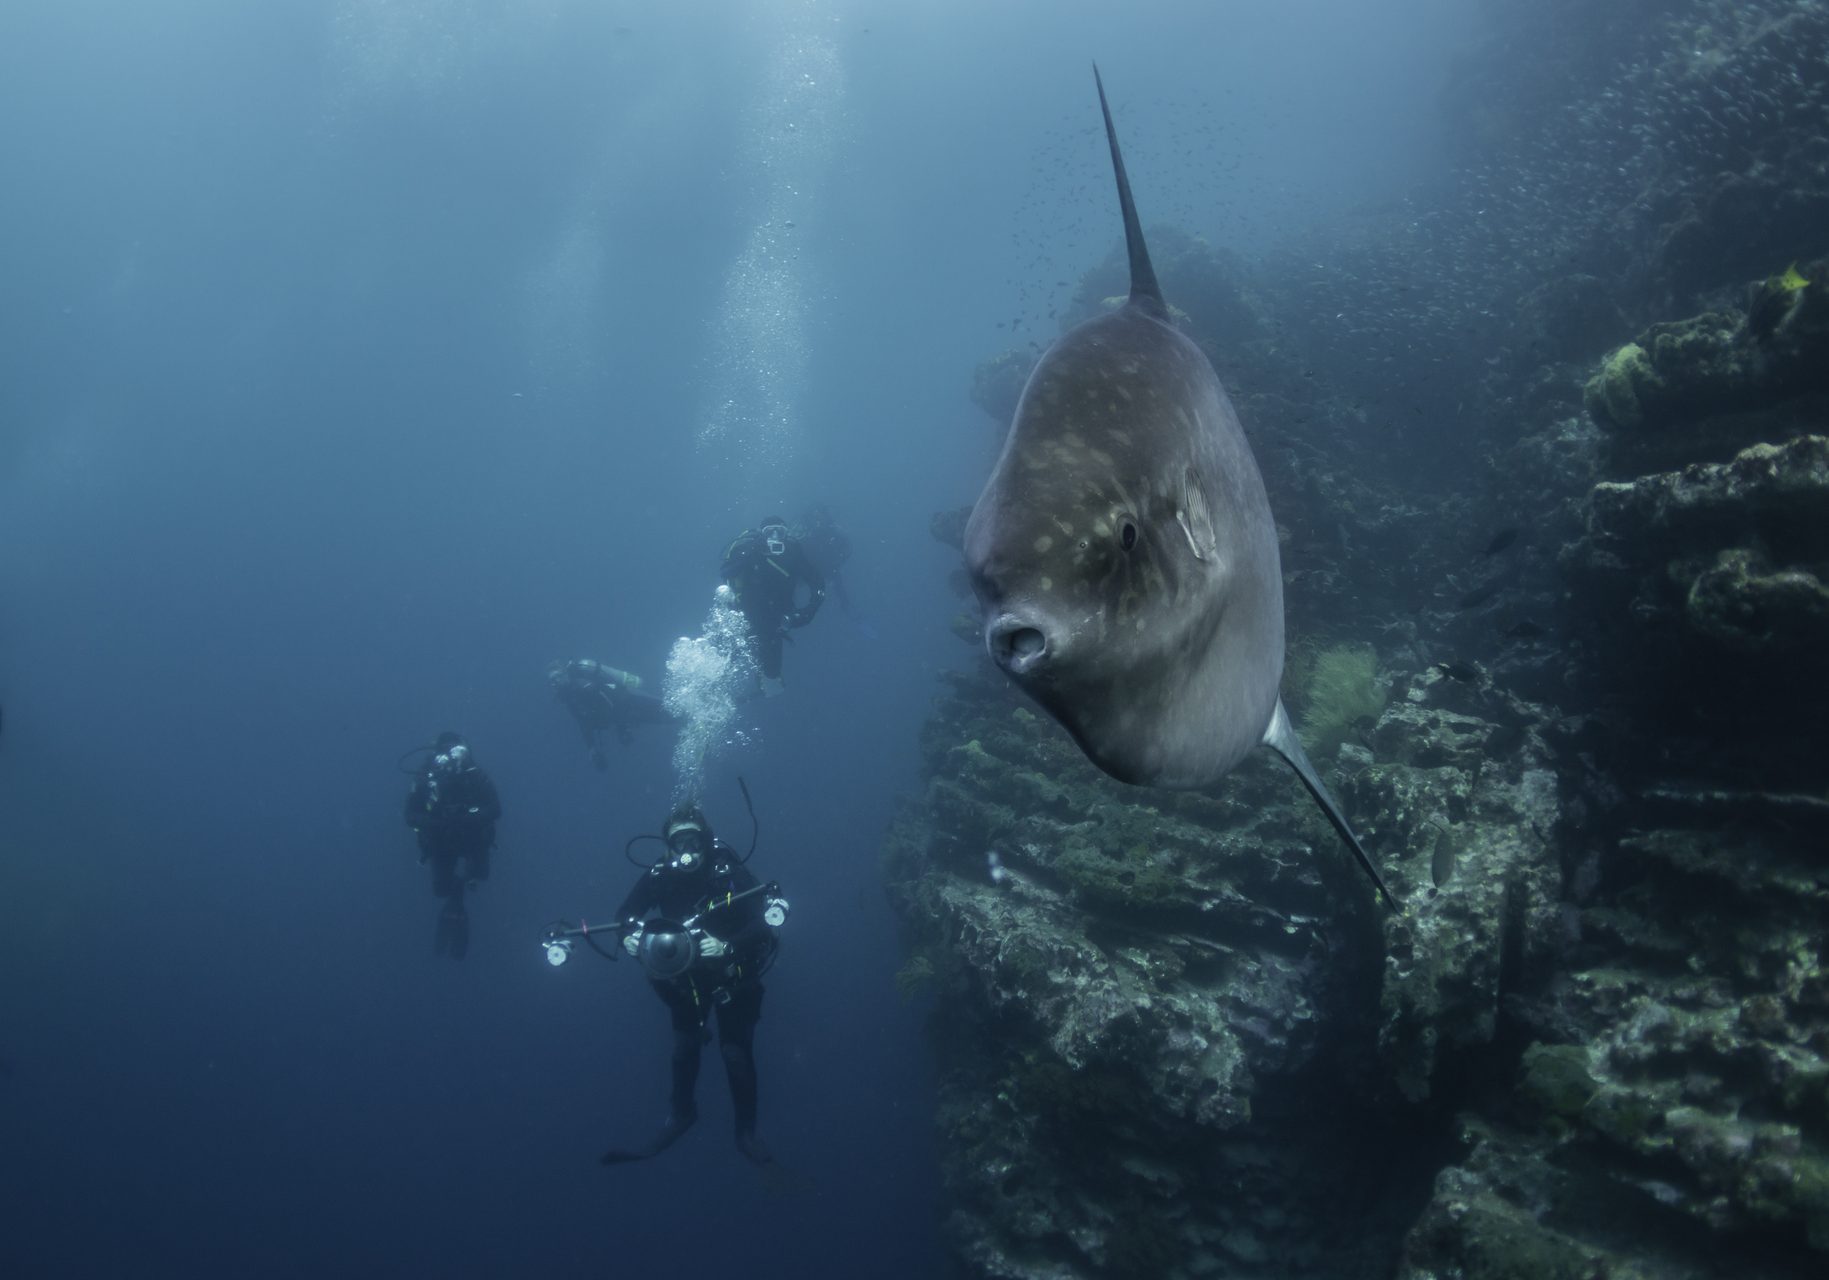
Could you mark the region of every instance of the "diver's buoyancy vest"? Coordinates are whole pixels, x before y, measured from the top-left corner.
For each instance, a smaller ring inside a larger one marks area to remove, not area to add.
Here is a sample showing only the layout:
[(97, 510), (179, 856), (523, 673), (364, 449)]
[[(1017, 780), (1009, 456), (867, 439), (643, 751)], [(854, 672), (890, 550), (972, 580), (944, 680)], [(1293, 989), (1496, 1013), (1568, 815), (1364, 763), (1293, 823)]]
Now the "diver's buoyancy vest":
[(758, 530), (746, 530), (728, 546), (723, 562), (729, 573), (729, 580), (741, 596), (741, 579), (764, 568), (771, 569), (792, 584), (797, 576), (782, 562), (790, 548), (796, 545), (791, 538), (784, 540), (784, 548), (780, 559), (768, 552), (766, 540)]

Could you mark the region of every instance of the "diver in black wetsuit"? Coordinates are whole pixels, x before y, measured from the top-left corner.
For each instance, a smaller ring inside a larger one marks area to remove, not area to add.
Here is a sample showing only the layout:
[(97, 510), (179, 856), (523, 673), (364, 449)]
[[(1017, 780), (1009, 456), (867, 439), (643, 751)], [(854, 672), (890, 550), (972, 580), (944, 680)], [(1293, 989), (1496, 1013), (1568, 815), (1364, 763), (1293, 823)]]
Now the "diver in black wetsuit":
[(849, 536), (837, 526), (828, 508), (821, 503), (807, 508), (802, 514), (797, 540), (808, 559), (821, 576), (847, 618), (855, 615), (854, 605), (842, 575), (842, 569), (851, 556), (852, 546)]
[(418, 775), (405, 801), (404, 819), (417, 835), (421, 864), (431, 861), (433, 894), (444, 900), (435, 935), (435, 953), (462, 960), (467, 952), (468, 920), (464, 902), (465, 886), (486, 880), (501, 807), (495, 785), (476, 764), (461, 736), (449, 731), (440, 734), (426, 769)]
[[(762, 892), (729, 900), (760, 883), (730, 847), (714, 836), (701, 811), (690, 805), (674, 810), (664, 829), (666, 856), (643, 874), (619, 908), (625, 949), (648, 969), (652, 986), (669, 1011), (673, 1033), (669, 1116), (658, 1135), (642, 1149), (608, 1151), (601, 1160), (610, 1165), (653, 1156), (678, 1139), (697, 1119), (695, 1092), (702, 1046), (709, 1040), (708, 1019), (716, 1011), (719, 1043), (733, 1101), (737, 1146), (749, 1160), (766, 1166), (773, 1157), (756, 1133), (757, 1081), (752, 1042), (763, 999), (762, 977), (778, 948), (769, 912), (785, 912), (785, 903)], [(681, 949), (676, 965), (660, 965), (643, 947)], [(678, 933), (678, 926), (697, 917), (692, 936)], [(679, 968), (677, 976), (661, 979), (653, 975), (668, 968)]]
[(783, 645), (788, 630), (803, 627), (812, 621), (825, 597), (825, 577), (778, 516), (765, 516), (758, 528), (744, 531), (726, 550), (720, 573), (749, 624), (751, 641), (762, 676), (765, 694), (780, 690)]
[(661, 723), (670, 719), (660, 698), (641, 691), (641, 679), (629, 673), (586, 658), (552, 663), (547, 674), (556, 698), (574, 715), (592, 762), (599, 771), (608, 768), (599, 735), (612, 731), (625, 746), (631, 739), (630, 726), (638, 724)]

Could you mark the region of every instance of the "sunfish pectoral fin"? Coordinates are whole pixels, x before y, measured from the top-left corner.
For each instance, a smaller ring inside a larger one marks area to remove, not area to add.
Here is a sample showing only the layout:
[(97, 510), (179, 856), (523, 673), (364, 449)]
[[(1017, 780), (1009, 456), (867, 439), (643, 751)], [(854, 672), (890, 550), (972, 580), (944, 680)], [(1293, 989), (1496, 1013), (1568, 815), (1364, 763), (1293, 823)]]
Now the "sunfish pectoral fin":
[(1394, 910), (1402, 911), (1337, 804), (1316, 773), (1294, 731), (1279, 697), (1262, 741), (1285, 760), (1296, 773), (1366, 872), (1372, 879), (1387, 905)]
[(1177, 520), (1189, 543), (1192, 552), (1199, 561), (1210, 562), (1215, 558), (1217, 541), (1204, 491), (1193, 468), (1189, 467), (1185, 471), (1181, 507), (1177, 514)]

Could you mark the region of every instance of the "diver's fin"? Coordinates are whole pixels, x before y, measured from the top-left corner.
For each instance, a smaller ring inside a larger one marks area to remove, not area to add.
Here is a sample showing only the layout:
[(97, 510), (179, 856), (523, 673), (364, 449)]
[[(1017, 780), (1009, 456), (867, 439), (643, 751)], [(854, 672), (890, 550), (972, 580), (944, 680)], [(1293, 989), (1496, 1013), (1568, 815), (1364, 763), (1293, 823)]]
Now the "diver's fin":
[(600, 1163), (607, 1166), (640, 1161), (653, 1157), (671, 1145), (694, 1124), (697, 1115), (685, 1116), (670, 1115), (660, 1131), (646, 1146), (632, 1150), (613, 1149), (604, 1153), (600, 1158)]
[(1093, 68), (1118, 189), (1125, 232), (1130, 274), (1130, 301), (1143, 303), (1160, 317), (1166, 318), (1168, 314), (1146, 247), (1123, 163), (1115, 130), (1096, 63)]
[(439, 913), (435, 936), (435, 955), (448, 955), (454, 959), (463, 959), (467, 953), (468, 935), (468, 918), (462, 902), (462, 889), (454, 897), (447, 900)]
[(1279, 696), (1272, 718), (1263, 738), (1263, 743), (1277, 753), (1291, 766), (1374, 883), (1390, 909), (1402, 911), (1338, 806), (1312, 767), (1294, 731)]

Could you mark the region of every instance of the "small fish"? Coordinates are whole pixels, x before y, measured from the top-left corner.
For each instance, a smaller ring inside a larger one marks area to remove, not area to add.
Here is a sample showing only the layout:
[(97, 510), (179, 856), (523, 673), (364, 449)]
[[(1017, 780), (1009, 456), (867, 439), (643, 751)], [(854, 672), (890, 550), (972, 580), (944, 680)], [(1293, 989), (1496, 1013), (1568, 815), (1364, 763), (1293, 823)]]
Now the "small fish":
[(1489, 583), (1466, 593), (1457, 600), (1456, 607), (1462, 609), (1477, 608), (1493, 600), (1499, 593), (1500, 587), (1495, 583)]
[(1506, 637), (1516, 639), (1533, 639), (1542, 637), (1546, 634), (1545, 629), (1527, 618), (1517, 622), (1503, 633)]
[(1495, 533), (1480, 554), (1484, 557), (1492, 556), (1509, 548), (1517, 539), (1519, 531), (1516, 527), (1507, 527)]
[(1434, 667), (1449, 678), (1464, 683), (1477, 683), (1481, 677), (1480, 671), (1472, 664), (1460, 661), (1438, 662)]
[(1434, 844), (1431, 862), (1431, 876), (1434, 887), (1439, 890), (1450, 880), (1456, 867), (1457, 857), (1456, 841), (1451, 831), (1443, 826), (1439, 831)]
[(1799, 272), (1795, 263), (1792, 263), (1783, 274), (1774, 278), (1772, 282), (1775, 288), (1785, 292), (1795, 292), (1804, 288), (1810, 284), (1810, 280)]

